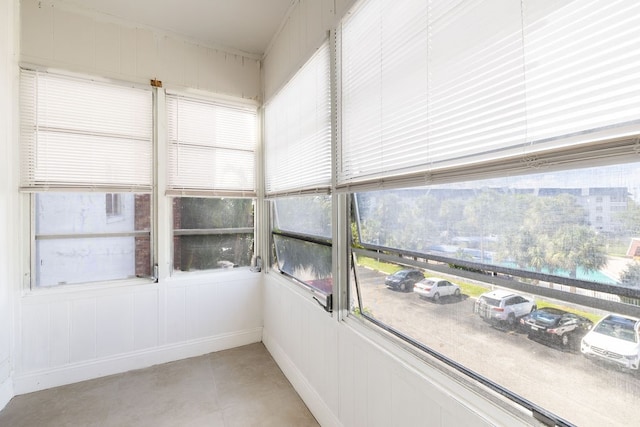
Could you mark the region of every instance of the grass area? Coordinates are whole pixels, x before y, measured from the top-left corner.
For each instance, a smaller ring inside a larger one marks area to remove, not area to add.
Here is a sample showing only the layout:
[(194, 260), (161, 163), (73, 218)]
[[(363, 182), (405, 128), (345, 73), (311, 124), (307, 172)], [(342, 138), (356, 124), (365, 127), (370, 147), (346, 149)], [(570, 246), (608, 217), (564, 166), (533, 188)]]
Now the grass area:
[[(380, 261), (370, 258), (358, 257), (358, 262), (360, 266), (367, 267), (386, 274), (392, 274), (397, 271), (404, 269), (405, 267), (390, 263)], [(455, 281), (455, 283), (460, 286), (462, 293), (471, 297), (476, 297), (488, 291), (488, 288), (480, 285), (459, 281)]]
[(538, 309), (546, 307), (551, 307), (560, 309), (569, 312), (585, 317), (595, 323), (603, 317), (590, 312), (579, 310), (559, 304), (550, 303), (550, 302), (542, 300), (537, 300), (536, 298), (536, 302)]
[[(386, 274), (391, 274), (404, 268), (407, 268), (392, 263), (379, 261), (371, 258), (362, 257), (358, 257), (358, 262), (360, 266), (367, 267)], [(537, 299), (536, 302), (538, 308), (549, 307), (553, 307), (577, 314), (578, 315), (586, 317), (595, 323), (600, 320), (601, 316), (587, 311), (579, 310), (559, 304), (552, 303), (547, 301)], [(484, 286), (456, 280), (452, 282), (460, 286), (462, 293), (470, 297), (476, 298), (490, 289)]]
[(377, 271), (382, 272), (387, 274), (391, 274), (406, 267), (404, 267), (389, 263), (380, 261), (370, 258), (362, 257), (358, 257), (358, 262), (359, 266), (363, 267), (367, 267)]

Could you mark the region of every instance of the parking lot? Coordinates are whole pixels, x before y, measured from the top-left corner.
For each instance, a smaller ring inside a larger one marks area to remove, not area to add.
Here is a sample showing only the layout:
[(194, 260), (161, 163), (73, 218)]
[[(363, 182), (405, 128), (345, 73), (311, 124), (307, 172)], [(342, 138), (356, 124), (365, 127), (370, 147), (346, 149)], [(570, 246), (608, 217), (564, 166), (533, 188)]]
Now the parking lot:
[(388, 289), (384, 284), (385, 275), (368, 269), (359, 268), (358, 275), (363, 306), (372, 316), (409, 336), (542, 407), (579, 426), (623, 426), (638, 425), (640, 418), (640, 376), (591, 361), (582, 356), (578, 350), (567, 351), (557, 346), (531, 340), (520, 330), (492, 326), (479, 318), (473, 311), (474, 299), (463, 294), (460, 298), (443, 299), (438, 303), (423, 299), (411, 292), (405, 293)]

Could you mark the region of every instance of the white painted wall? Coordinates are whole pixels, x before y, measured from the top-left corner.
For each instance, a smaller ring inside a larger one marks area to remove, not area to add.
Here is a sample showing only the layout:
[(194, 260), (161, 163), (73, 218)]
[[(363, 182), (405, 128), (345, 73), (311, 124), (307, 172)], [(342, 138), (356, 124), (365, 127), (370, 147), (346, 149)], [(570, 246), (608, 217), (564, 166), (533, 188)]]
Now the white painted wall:
[(164, 87), (184, 87), (257, 100), (260, 93), (259, 60), (208, 47), (168, 33), (163, 33), (129, 23), (118, 22), (111, 18), (68, 9), (50, 0), (21, 0), (22, 27), (21, 36), (21, 61), (56, 68), (146, 84), (152, 78), (162, 80)]
[(263, 341), (274, 358), (322, 426), (374, 427), (399, 426), (476, 426), (480, 427), (499, 426), (515, 427), (535, 424), (523, 414), (515, 414), (488, 401), (485, 397), (465, 387), (445, 374), (380, 337), (355, 321), (339, 322), (320, 307), (310, 297), (283, 278), (268, 273), (265, 283), (265, 297)]
[(17, 31), (16, 21), (17, 0), (0, 0), (0, 409), (13, 397), (12, 366), (14, 355), (12, 349), (13, 327), (13, 303), (18, 280), (16, 262), (13, 256), (15, 249), (15, 221), (18, 217), (15, 188), (17, 184), (15, 178), (17, 172), (16, 168), (14, 139), (15, 101), (17, 52), (15, 35)]
[[(27, 272), (14, 267), (12, 276), (3, 266), (22, 266), (28, 244), (20, 233), (20, 220), (27, 222), (27, 213), (3, 209), (9, 204), (17, 206), (30, 196), (17, 193), (17, 180), (9, 182), (4, 179), (16, 166), (4, 153), (10, 153), (18, 147), (16, 139), (4, 134), (5, 126), (14, 110), (13, 101), (1, 96), (0, 113), (0, 170), (3, 175), (0, 184), (0, 245), (4, 249), (13, 241), (22, 242), (22, 247), (0, 255), (0, 367), (6, 358), (8, 335), (15, 331), (15, 356), (13, 360), (12, 394), (19, 394), (260, 341), (262, 336), (262, 280), (260, 275), (243, 268), (212, 272), (183, 273), (170, 278), (170, 204), (165, 197), (159, 196), (157, 244), (160, 275), (158, 283), (73, 285), (29, 291), (16, 277)], [(165, 87), (194, 89), (248, 99), (258, 99), (260, 95), (259, 61), (199, 45), (170, 34), (60, 8), (45, 0), (21, 0), (21, 15), (18, 15), (17, 0), (0, 0), (0, 28), (4, 31), (11, 18), (20, 16), (20, 62), (34, 65), (146, 84), (152, 77), (162, 80)], [(0, 35), (0, 87), (4, 88), (8, 79), (7, 72), (17, 72), (16, 64), (4, 64), (10, 56), (11, 44), (3, 39)], [(6, 312), (11, 300), (15, 300), (14, 328), (7, 326), (12, 318)], [(164, 179), (159, 179), (159, 195), (164, 194)], [(0, 368), (0, 382), (6, 377)], [(16, 2), (15, 12), (9, 8)]]
[(299, 0), (283, 24), (279, 33), (270, 46), (263, 61), (263, 88), (264, 100), (267, 100), (285, 84), (306, 61), (328, 36), (328, 32), (356, 1), (354, 0)]

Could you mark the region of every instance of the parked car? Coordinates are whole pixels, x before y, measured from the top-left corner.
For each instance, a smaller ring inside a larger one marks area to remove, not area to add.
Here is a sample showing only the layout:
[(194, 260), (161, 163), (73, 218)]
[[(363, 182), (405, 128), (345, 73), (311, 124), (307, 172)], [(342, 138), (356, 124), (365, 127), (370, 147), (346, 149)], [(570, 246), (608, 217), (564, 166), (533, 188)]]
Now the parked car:
[(529, 337), (533, 337), (560, 343), (564, 348), (577, 347), (581, 339), (593, 326), (593, 322), (587, 318), (567, 311), (552, 307), (545, 307), (534, 311), (520, 319), (520, 323), (528, 333)]
[(459, 297), (461, 293), (459, 286), (448, 281), (447, 280), (435, 277), (428, 277), (415, 284), (414, 288), (414, 292), (418, 294), (420, 297), (433, 299), (434, 302), (438, 302), (441, 297), (454, 296)]
[(528, 298), (508, 290), (503, 290), (499, 289), (488, 292), (481, 295), (474, 304), (474, 312), (486, 321), (493, 323), (505, 323), (512, 327), (517, 325), (518, 319), (528, 314), (537, 308), (533, 299)]
[(638, 330), (640, 326), (640, 320), (636, 318), (614, 314), (609, 314), (602, 319), (582, 338), (581, 345), (581, 350), (582, 354), (588, 357), (601, 360), (615, 365), (624, 368), (637, 371), (640, 364), (640, 339)]
[(413, 290), (414, 285), (421, 280), (424, 279), (424, 274), (420, 271), (412, 269), (404, 269), (396, 272), (389, 276), (385, 280), (385, 285), (390, 288), (400, 290), (406, 292)]

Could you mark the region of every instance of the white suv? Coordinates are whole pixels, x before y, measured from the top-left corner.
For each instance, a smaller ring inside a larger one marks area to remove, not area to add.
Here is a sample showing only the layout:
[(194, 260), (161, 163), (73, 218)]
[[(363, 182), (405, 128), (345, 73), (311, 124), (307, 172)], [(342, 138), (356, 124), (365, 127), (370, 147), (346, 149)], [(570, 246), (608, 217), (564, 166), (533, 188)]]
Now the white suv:
[(599, 321), (583, 338), (581, 342), (581, 350), (582, 354), (588, 357), (596, 358), (623, 368), (637, 371), (640, 365), (640, 339), (639, 334), (640, 320), (636, 318), (620, 315), (610, 314)]
[(516, 325), (520, 317), (524, 316), (537, 309), (534, 300), (508, 290), (500, 290), (491, 291), (483, 294), (478, 298), (474, 304), (474, 312), (486, 321), (498, 323), (506, 323), (511, 327)]

